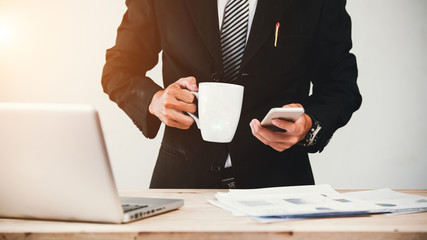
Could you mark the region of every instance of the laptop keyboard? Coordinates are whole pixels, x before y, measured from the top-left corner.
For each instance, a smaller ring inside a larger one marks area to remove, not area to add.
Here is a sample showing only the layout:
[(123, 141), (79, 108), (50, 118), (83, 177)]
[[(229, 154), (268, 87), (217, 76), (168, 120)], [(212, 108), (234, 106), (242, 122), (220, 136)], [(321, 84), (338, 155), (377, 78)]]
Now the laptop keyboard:
[(130, 212), (135, 210), (145, 208), (149, 206), (147, 205), (136, 205), (126, 204), (122, 204), (122, 207), (125, 213)]

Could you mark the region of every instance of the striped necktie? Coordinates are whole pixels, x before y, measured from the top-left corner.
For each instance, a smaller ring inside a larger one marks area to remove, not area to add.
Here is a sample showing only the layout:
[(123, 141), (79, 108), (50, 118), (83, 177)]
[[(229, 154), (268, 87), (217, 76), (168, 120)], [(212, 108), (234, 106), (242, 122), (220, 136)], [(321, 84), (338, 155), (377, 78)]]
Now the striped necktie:
[(249, 13), (249, 5), (248, 0), (229, 0), (226, 6), (221, 33), (221, 47), (223, 67), (223, 76), (225, 82), (232, 82), (236, 80), (238, 75), (246, 43), (248, 23)]

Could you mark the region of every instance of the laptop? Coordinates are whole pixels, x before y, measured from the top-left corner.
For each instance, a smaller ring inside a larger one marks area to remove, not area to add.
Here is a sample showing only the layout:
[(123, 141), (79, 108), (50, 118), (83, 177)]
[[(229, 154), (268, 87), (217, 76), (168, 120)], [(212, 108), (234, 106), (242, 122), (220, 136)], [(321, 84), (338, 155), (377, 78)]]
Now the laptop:
[(15, 218), (57, 220), (114, 223), (125, 223), (148, 217), (180, 208), (185, 202), (181, 199), (168, 199), (129, 197), (119, 197), (108, 156), (97, 111), (90, 105), (49, 104), (11, 103), (0, 103), (0, 217)]

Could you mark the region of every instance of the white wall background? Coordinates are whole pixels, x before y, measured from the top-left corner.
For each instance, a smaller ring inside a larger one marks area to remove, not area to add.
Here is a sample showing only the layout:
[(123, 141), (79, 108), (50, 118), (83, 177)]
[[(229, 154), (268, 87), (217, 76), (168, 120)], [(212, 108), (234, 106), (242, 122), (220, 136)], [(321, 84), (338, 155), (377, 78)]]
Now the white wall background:
[[(349, 0), (347, 8), (353, 19), (353, 30), (354, 52), (357, 56), (359, 67), (359, 84), (363, 97), (363, 105), (346, 127), (338, 131), (325, 151), (311, 156), (316, 183), (328, 183), (337, 188), (427, 188), (427, 159), (425, 152), (427, 145), (427, 97), (424, 93), (427, 89), (427, 0)], [(153, 140), (146, 140), (127, 117), (102, 91), (100, 80), (106, 49), (114, 45), (116, 30), (126, 9), (123, 0), (60, 1), (52, 0), (0, 0), (0, 102), (37, 102), (82, 103), (92, 104), (99, 110), (117, 184), (122, 189), (148, 188), (162, 134)], [(161, 68), (158, 66), (148, 74), (161, 83)]]

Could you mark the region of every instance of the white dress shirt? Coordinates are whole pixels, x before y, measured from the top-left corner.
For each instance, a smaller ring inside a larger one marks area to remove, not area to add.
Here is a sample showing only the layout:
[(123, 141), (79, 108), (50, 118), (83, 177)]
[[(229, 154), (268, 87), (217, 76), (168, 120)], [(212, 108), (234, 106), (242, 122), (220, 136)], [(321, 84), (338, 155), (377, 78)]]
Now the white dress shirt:
[[(248, 41), (249, 35), (251, 28), (256, 9), (258, 0), (248, 0), (249, 4), (249, 13), (248, 26), (247, 33), (246, 42)], [(220, 32), (221, 31), (223, 20), (225, 9), (227, 4), (229, 0), (217, 0), (219, 25)], [(226, 168), (232, 166), (230, 154), (229, 153), (224, 167)]]

